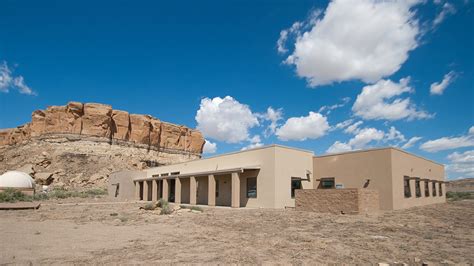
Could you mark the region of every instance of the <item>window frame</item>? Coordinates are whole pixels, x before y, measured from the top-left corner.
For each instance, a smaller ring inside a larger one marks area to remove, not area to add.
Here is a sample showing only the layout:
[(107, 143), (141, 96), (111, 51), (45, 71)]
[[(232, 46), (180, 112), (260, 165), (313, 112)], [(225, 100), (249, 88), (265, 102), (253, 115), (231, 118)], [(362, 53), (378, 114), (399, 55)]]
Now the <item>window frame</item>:
[(410, 181), (410, 177), (408, 176), (404, 176), (403, 182), (404, 186), (404, 198), (410, 198), (412, 197)]
[[(257, 177), (250, 177), (246, 178), (246, 197), (249, 198), (257, 198), (258, 194), (258, 192)], [(250, 187), (249, 180), (255, 180), (255, 192), (253, 196), (251, 193), (249, 197)]]
[(430, 197), (429, 184), (430, 183), (426, 180), (424, 181), (425, 185), (425, 197)]
[(416, 198), (420, 198), (422, 196), (421, 193), (421, 185), (420, 180), (416, 179), (415, 182), (415, 192)]
[[(298, 177), (291, 177), (291, 181), (290, 188), (291, 198), (294, 199), (296, 194), (295, 190), (298, 189), (302, 189), (302, 179)], [(297, 187), (295, 187), (293, 186), (294, 182), (298, 182), (299, 186)]]
[[(321, 178), (320, 181), (319, 185), (320, 189), (335, 189), (336, 187), (335, 177), (324, 177), (326, 178)], [(326, 181), (332, 181), (332, 185), (331, 187), (327, 187), (323, 186), (323, 182), (325, 182)]]

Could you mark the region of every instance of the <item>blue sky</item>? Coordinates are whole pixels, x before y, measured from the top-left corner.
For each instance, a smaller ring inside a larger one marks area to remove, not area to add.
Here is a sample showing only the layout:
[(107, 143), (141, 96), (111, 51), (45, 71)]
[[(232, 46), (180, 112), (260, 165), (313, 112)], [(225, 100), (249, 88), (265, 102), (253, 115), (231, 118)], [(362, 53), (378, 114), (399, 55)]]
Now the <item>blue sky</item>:
[(52, 105), (63, 105), (69, 101), (100, 102), (133, 113), (150, 114), (162, 120), (199, 128), (211, 145), (206, 147), (207, 155), (226, 152), (275, 143), (313, 150), (317, 154), (385, 146), (404, 147), (409, 151), (445, 164), (449, 178), (474, 177), (474, 109), (473, 105), (474, 63), (474, 14), (472, 1), (417, 0), (391, 1), (361, 0), (355, 5), (349, 1), (329, 1), (99, 1), (3, 1), (0, 13), (0, 128), (14, 127), (29, 121), (32, 111)]

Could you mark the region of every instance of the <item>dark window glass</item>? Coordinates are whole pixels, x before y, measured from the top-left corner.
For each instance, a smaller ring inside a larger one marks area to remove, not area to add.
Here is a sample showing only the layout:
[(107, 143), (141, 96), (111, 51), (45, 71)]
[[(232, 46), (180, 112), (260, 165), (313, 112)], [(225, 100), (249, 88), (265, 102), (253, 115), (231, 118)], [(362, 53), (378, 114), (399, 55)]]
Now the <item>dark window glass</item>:
[(302, 189), (302, 186), (301, 179), (297, 178), (292, 178), (291, 183), (291, 198), (295, 198), (295, 190), (298, 189)]
[(219, 180), (217, 180), (215, 181), (216, 187), (216, 191), (215, 189), (216, 193), (215, 194), (216, 198), (219, 197)]
[(442, 188), (442, 183), (440, 182), (438, 183), (439, 187), (439, 196), (442, 196), (443, 193)]
[(416, 197), (421, 197), (421, 192), (420, 181), (418, 180), (415, 181)]
[(410, 180), (408, 176), (405, 176), (404, 179), (404, 194), (405, 198), (410, 198), (411, 196)]
[(320, 182), (320, 188), (325, 189), (334, 189), (335, 187), (335, 179), (333, 178), (322, 178)]
[(429, 197), (430, 196), (429, 189), (429, 185), (428, 181), (424, 181), (425, 185), (425, 197)]
[(251, 177), (253, 178), (247, 178), (247, 198), (257, 198), (257, 182), (256, 177)]
[(432, 196), (437, 196), (436, 188), (436, 184), (433, 180), (432, 182)]

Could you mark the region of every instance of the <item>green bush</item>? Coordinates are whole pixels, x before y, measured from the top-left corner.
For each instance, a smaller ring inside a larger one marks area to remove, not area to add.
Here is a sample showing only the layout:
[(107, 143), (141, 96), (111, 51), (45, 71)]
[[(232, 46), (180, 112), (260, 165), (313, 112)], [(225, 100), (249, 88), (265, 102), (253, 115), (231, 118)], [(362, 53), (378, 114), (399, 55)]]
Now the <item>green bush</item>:
[(19, 201), (32, 201), (32, 197), (25, 194), (18, 190), (11, 188), (7, 188), (2, 192), (0, 192), (0, 202), (6, 202), (13, 203)]
[(474, 199), (474, 193), (472, 192), (447, 192), (446, 195), (447, 198), (453, 201), (455, 201), (467, 199)]
[(168, 215), (173, 213), (173, 209), (168, 205), (165, 205), (165, 206), (161, 208), (160, 215)]
[(154, 203), (148, 203), (142, 208), (145, 210), (152, 210), (156, 209), (156, 204)]
[(161, 199), (157, 202), (157, 206), (161, 208), (168, 207), (169, 205), (168, 201), (165, 200), (165, 199)]

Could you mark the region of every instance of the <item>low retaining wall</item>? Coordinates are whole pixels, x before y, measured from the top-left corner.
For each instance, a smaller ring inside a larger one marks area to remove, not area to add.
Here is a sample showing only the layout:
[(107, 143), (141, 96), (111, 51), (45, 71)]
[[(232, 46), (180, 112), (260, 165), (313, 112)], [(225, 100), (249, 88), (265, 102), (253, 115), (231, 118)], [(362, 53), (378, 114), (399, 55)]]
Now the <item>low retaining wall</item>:
[(348, 188), (346, 189), (306, 189), (296, 190), (295, 201), (295, 208), (299, 211), (308, 211), (328, 213), (336, 213), (353, 214), (375, 212), (379, 210), (379, 196), (378, 191), (367, 189)]

